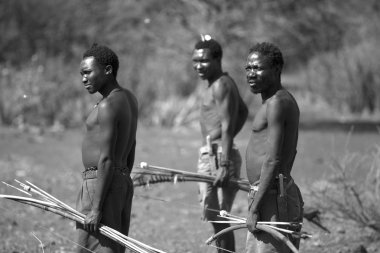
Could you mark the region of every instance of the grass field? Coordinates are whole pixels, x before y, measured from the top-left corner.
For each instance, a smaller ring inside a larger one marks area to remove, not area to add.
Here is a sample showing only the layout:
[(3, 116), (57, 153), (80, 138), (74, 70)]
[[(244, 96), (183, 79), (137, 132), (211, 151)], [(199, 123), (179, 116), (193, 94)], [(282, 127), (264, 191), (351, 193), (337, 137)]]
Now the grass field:
[[(0, 155), (1, 181), (11, 182), (15, 178), (28, 180), (47, 190), (55, 196), (70, 205), (75, 206), (76, 195), (81, 182), (80, 173), (82, 169), (80, 152), (81, 130), (58, 133), (45, 133), (41, 135), (22, 132), (12, 129), (0, 128)], [(198, 204), (196, 183), (186, 183), (153, 185), (149, 188), (135, 188), (130, 236), (167, 252), (215, 252), (215, 248), (205, 245), (205, 240), (212, 235), (211, 226), (200, 220), (200, 210)], [(30, 207), (6, 200), (0, 200), (0, 252), (41, 252), (37, 238), (45, 244), (44, 252), (71, 252), (74, 226), (72, 222)], [(346, 152), (366, 152), (379, 142), (380, 137), (375, 127), (370, 131), (354, 131), (349, 135), (347, 128), (325, 129), (319, 126), (318, 130), (309, 127), (300, 131), (298, 154), (294, 165), (293, 176), (300, 186), (302, 191), (306, 191), (311, 184), (329, 175), (328, 166), (330, 159)], [(156, 165), (191, 171), (195, 171), (197, 156), (197, 149), (200, 144), (198, 129), (181, 129), (173, 130), (140, 126), (138, 133), (138, 141), (135, 166), (144, 161)], [(339, 252), (331, 250), (347, 243), (354, 243), (357, 239), (355, 227), (349, 230), (344, 227), (333, 225), (327, 214), (324, 218), (325, 224), (334, 233), (326, 235), (313, 225), (305, 221), (304, 229), (315, 236), (311, 240), (301, 242), (301, 252)], [(232, 213), (245, 217), (246, 203), (246, 194), (239, 191)], [(236, 142), (243, 155), (249, 132), (247, 125), (238, 136)], [(236, 231), (237, 252), (244, 252), (245, 231)], [(0, 188), (0, 194), (19, 194), (3, 184)], [(245, 177), (244, 164), (241, 175)]]

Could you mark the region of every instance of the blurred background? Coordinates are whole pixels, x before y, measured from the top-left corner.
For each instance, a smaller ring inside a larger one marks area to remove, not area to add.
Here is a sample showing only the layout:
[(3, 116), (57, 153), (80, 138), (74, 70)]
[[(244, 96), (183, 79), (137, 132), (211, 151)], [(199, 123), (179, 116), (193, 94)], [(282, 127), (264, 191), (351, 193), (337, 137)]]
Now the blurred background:
[(199, 81), (191, 66), (192, 49), (200, 34), (209, 34), (221, 43), (224, 49), (223, 68), (235, 79), (244, 98), (254, 115), (255, 104), (260, 103), (259, 98), (252, 96), (246, 86), (244, 68), (245, 61), (249, 48), (254, 42), (269, 41), (279, 46), (285, 56), (285, 66), (283, 78), (284, 85), (295, 93), (301, 106), (304, 121), (320, 117), (343, 120), (352, 119), (377, 119), (380, 103), (380, 51), (377, 47), (380, 34), (380, 3), (375, 0), (354, 1), (325, 0), (309, 1), (286, 0), (282, 1), (266, 0), (244, 1), (220, 0), (194, 0), (190, 1), (144, 0), (77, 1), (69, 0), (1, 0), (0, 5), (0, 124), (24, 128), (29, 126), (65, 128), (80, 127), (83, 119), (98, 98), (90, 97), (81, 84), (79, 65), (83, 52), (95, 42), (109, 46), (117, 53), (120, 59), (120, 69), (118, 79), (121, 85), (132, 90), (138, 96), (141, 122), (150, 125), (174, 126), (194, 124), (197, 114), (197, 89)]

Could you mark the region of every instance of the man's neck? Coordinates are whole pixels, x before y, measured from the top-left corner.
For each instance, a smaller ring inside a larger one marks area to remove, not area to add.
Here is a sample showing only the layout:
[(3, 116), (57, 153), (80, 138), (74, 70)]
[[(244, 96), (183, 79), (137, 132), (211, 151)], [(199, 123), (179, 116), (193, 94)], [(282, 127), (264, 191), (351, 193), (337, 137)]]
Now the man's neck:
[(270, 88), (264, 92), (261, 93), (262, 101), (263, 104), (270, 98), (276, 94), (277, 92), (283, 88), (281, 84), (282, 83), (278, 83), (273, 85)]
[(103, 89), (101, 90), (99, 90), (99, 92), (103, 97), (104, 98), (108, 97), (111, 92), (115, 90), (120, 90), (121, 88), (116, 80), (114, 81), (109, 83), (105, 85)]
[(211, 87), (213, 83), (217, 80), (223, 75), (224, 75), (224, 72), (221, 70), (217, 72), (211, 77), (207, 80), (208, 82), (208, 87)]

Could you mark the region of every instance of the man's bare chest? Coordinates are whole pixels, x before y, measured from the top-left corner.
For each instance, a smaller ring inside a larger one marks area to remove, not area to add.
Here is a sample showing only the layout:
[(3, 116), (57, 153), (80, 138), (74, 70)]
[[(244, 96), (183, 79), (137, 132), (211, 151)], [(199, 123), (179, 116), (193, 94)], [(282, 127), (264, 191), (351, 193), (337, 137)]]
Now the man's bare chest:
[(262, 105), (256, 114), (253, 122), (252, 129), (255, 132), (260, 132), (264, 130), (265, 129), (267, 129), (268, 123), (266, 112), (266, 104)]
[(210, 107), (214, 107), (215, 105), (215, 101), (212, 92), (211, 88), (203, 90), (203, 91), (201, 95), (202, 106)]
[(95, 130), (93, 129), (98, 126), (98, 109), (96, 105), (91, 112), (89, 114), (85, 122), (87, 131)]

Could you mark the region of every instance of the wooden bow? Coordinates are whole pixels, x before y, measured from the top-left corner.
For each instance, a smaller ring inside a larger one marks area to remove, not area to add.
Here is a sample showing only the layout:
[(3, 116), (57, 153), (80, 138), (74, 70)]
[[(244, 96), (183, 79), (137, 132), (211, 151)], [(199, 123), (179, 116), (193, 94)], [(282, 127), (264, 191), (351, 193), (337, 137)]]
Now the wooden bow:
[[(287, 245), (294, 253), (299, 253), (298, 249), (296, 248), (288, 238), (279, 232), (272, 228), (266, 225), (261, 224), (257, 224), (256, 227), (257, 228), (271, 235), (275, 238)], [(209, 238), (206, 242), (206, 244), (210, 244), (219, 237), (224, 234), (232, 231), (240, 229), (247, 228), (247, 224), (240, 224), (242, 225), (237, 225), (229, 227), (220, 231)]]

